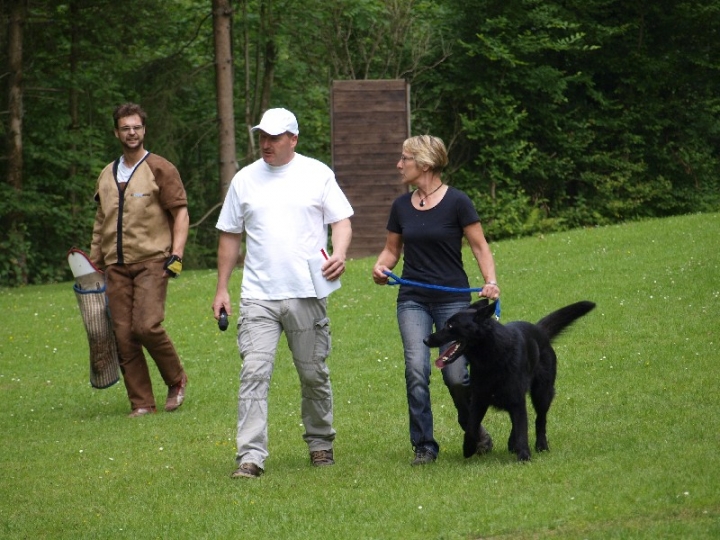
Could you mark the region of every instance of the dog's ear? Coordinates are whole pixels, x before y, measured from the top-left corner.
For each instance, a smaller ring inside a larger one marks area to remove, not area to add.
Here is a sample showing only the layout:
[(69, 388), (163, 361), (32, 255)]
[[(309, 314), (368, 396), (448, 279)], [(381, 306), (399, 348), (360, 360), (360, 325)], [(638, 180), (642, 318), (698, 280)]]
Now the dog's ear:
[(474, 319), (477, 322), (491, 318), (495, 315), (495, 303), (490, 303), (487, 299), (483, 299), (472, 305), (483, 303), (478, 308), (476, 313)]
[(477, 311), (488, 305), (488, 300), (487, 298), (483, 298), (473, 303), (468, 307), (473, 310)]

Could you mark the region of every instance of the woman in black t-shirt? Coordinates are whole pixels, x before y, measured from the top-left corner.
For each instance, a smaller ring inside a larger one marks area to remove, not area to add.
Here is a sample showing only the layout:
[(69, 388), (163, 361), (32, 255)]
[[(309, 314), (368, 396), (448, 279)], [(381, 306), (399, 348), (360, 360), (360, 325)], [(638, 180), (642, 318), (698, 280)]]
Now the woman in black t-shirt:
[[(463, 238), (467, 239), (485, 281), (481, 296), (498, 299), (500, 292), (496, 282), (494, 260), (484, 235), (477, 212), (466, 194), (443, 183), (441, 173), (448, 162), (447, 151), (442, 140), (434, 136), (424, 135), (407, 139), (403, 144), (402, 153), (397, 165), (403, 184), (417, 188), (399, 197), (393, 202), (387, 226), (388, 231), (386, 244), (373, 269), (373, 278), (376, 284), (386, 284), (389, 278), (383, 272), (392, 270), (403, 256), (402, 279), (457, 289), (469, 289), (469, 279), (463, 268), (462, 251)], [(469, 292), (457, 292), (400, 284), (397, 302), (397, 316), (404, 349), (406, 383), (409, 417), (410, 439), (415, 455), (412, 465), (421, 465), (434, 462), (439, 452), (439, 446), (434, 437), (429, 385), (431, 372), (430, 351), (422, 342), (430, 333), (443, 327), (449, 317), (469, 305), (471, 298)], [(442, 369), (443, 381), (449, 390), (457, 411), (459, 424), (464, 430), (467, 424), (470, 394), (467, 361), (462, 357)], [(477, 451), (481, 454), (492, 449), (492, 439), (482, 426)]]

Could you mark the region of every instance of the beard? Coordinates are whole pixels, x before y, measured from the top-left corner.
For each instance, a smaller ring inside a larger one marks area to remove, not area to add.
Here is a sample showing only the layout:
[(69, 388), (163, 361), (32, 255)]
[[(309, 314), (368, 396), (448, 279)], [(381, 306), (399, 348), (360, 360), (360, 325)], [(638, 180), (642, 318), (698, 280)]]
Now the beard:
[(128, 140), (122, 140), (121, 143), (123, 150), (134, 151), (143, 148), (144, 138), (142, 137), (137, 137), (136, 139)]

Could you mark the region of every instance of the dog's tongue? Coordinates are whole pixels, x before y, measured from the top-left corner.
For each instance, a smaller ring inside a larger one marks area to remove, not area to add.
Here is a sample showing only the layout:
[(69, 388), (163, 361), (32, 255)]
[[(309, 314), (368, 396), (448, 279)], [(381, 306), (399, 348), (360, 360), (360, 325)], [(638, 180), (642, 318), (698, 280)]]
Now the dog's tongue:
[(448, 360), (454, 353), (459, 347), (459, 343), (455, 342), (443, 353), (435, 360), (435, 364), (439, 369), (443, 369), (449, 363)]

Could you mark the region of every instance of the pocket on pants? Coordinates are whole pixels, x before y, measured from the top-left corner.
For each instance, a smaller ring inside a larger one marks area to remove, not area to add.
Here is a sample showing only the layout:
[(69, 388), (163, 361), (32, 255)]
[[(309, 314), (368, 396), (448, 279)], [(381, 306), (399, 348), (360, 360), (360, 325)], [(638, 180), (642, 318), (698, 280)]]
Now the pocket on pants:
[(245, 326), (248, 322), (248, 316), (240, 315), (237, 326), (238, 328), (238, 333), (237, 338), (238, 348), (241, 356), (243, 359), (247, 351), (252, 350), (252, 339), (249, 332)]
[(331, 343), (330, 322), (329, 318), (325, 317), (314, 322), (314, 325), (316, 337), (315, 342), (314, 357), (324, 359), (328, 357), (331, 351)]

